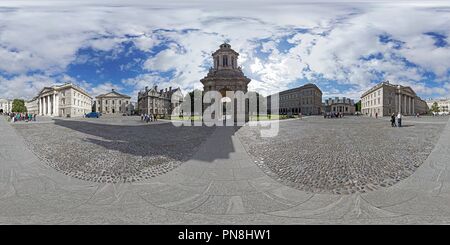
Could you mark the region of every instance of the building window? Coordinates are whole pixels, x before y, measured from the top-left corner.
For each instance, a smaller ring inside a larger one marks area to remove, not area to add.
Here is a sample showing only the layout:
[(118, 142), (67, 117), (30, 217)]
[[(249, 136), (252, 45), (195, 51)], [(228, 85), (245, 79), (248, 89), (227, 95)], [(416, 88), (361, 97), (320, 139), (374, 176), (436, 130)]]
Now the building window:
[(223, 57), (223, 66), (228, 66), (228, 58), (225, 54)]

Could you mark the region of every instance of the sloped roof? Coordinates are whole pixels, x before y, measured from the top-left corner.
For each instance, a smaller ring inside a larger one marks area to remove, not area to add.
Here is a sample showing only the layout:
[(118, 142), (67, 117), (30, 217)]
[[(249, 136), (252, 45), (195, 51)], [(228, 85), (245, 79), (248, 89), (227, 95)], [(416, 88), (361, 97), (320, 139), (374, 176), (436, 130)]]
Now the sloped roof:
[(110, 92), (105, 94), (102, 94), (95, 97), (98, 98), (107, 98), (105, 97), (111, 98), (115, 98), (119, 97), (126, 98), (130, 99), (131, 97), (127, 95), (116, 92), (114, 89)]

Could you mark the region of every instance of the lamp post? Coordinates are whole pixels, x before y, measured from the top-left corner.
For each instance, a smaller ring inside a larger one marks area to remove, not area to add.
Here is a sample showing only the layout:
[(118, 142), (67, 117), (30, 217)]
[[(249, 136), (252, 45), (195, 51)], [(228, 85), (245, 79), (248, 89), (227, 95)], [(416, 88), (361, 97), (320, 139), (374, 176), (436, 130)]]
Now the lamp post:
[(399, 112), (401, 115), (401, 86), (399, 85), (396, 87), (398, 88), (399, 98)]

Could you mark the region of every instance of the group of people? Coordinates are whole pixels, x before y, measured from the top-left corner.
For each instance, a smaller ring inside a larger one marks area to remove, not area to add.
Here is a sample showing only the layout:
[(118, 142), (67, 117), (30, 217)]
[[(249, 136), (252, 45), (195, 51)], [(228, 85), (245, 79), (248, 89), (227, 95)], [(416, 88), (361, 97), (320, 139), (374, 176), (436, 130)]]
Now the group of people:
[(6, 115), (10, 118), (8, 119), (14, 122), (23, 121), (28, 122), (32, 121), (36, 121), (37, 114), (25, 113), (7, 113)]
[(344, 116), (344, 114), (340, 112), (326, 112), (328, 113), (324, 113), (324, 118), (343, 118)]
[(152, 121), (157, 121), (157, 119), (156, 115), (154, 115), (150, 113), (151, 114), (141, 114), (141, 121), (146, 121), (144, 122), (149, 123), (150, 121), (154, 122)]
[(391, 126), (394, 127), (401, 127), (402, 125), (402, 114), (400, 113), (398, 113), (396, 117), (395, 113), (392, 113), (391, 118)]

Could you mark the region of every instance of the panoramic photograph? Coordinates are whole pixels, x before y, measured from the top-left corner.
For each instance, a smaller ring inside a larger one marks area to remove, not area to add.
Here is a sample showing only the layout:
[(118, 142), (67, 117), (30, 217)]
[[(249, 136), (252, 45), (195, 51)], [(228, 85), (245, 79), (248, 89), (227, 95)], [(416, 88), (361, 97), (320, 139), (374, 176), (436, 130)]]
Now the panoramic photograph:
[[(271, 239), (270, 225), (371, 225), (450, 224), (450, 130), (449, 117), (450, 95), (450, 1), (321, 1), (205, 1), (169, 1), (6, 0), (0, 2), (0, 224), (11, 225), (185, 225), (245, 225), (249, 227), (244, 233), (235, 229), (218, 234), (179, 228), (175, 239), (207, 240), (256, 239)], [(257, 225), (269, 225), (265, 228), (248, 230)]]

